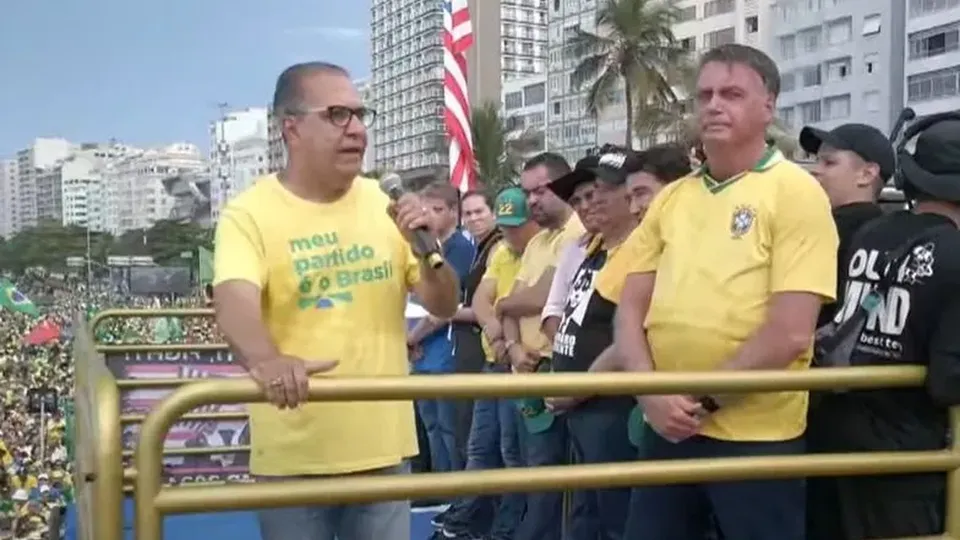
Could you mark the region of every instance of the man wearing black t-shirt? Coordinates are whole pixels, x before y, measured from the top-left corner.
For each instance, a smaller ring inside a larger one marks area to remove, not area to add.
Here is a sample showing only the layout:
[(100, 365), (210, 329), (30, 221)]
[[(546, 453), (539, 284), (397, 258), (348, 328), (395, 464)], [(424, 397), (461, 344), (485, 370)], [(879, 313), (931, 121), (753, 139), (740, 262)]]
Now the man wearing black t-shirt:
[[(948, 408), (960, 402), (960, 231), (960, 120), (945, 119), (919, 134), (914, 155), (904, 152), (899, 155), (904, 195), (915, 204), (912, 210), (892, 213), (868, 224), (856, 235), (841, 262), (842, 301), (833, 321), (848, 321), (859, 308), (869, 312), (849, 360), (852, 365), (923, 365), (928, 369), (924, 388), (861, 390), (823, 395), (811, 419), (810, 430), (819, 434), (817, 451), (838, 452), (931, 450), (944, 448), (948, 442)], [(915, 474), (909, 475), (832, 478), (818, 505), (808, 510), (809, 537), (842, 540), (940, 535), (944, 528), (945, 474)], [(887, 255), (903, 248), (904, 257), (886, 264)], [(892, 272), (889, 287), (884, 283), (873, 293), (887, 271)]]
[[(839, 238), (838, 260), (842, 260), (856, 231), (865, 223), (880, 216), (882, 212), (877, 200), (882, 189), (894, 173), (895, 161), (893, 149), (887, 137), (876, 128), (862, 124), (844, 124), (828, 132), (812, 127), (804, 127), (800, 134), (800, 143), (805, 152), (816, 155), (817, 162), (811, 173), (821, 183), (831, 202)], [(823, 305), (818, 322), (818, 327), (828, 323), (836, 312), (836, 303)], [(838, 275), (842, 275), (842, 270), (838, 265)], [(838, 289), (838, 300), (842, 291)]]
[[(638, 224), (631, 210), (627, 190), (628, 176), (642, 172), (641, 155), (626, 148), (609, 147), (597, 157), (595, 167), (580, 168), (548, 185), (560, 199), (568, 202), (584, 189), (594, 189), (588, 212), (598, 236), (586, 247), (585, 257), (573, 275), (553, 344), (552, 367), (553, 372), (587, 372), (596, 357), (613, 342), (612, 321), (616, 305), (594, 293), (594, 278)], [(634, 403), (632, 396), (591, 398), (585, 401), (569, 399), (547, 399), (547, 405), (564, 423), (556, 422), (555, 428), (569, 439), (578, 463), (604, 463), (636, 459), (636, 449), (629, 440), (627, 426)], [(631, 490), (622, 489), (582, 490), (574, 492), (566, 537), (572, 540), (609, 540), (622, 538)]]

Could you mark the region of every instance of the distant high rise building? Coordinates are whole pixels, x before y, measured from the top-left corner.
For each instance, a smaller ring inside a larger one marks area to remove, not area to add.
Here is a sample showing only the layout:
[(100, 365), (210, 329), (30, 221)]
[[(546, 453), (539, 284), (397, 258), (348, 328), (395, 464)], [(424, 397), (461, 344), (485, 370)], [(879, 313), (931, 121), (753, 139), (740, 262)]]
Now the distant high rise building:
[(512, 79), (503, 83), (502, 116), (505, 126), (509, 130), (511, 138), (518, 137), (524, 137), (530, 140), (537, 139), (538, 144), (532, 145), (529, 153), (545, 151), (547, 106), (546, 99), (546, 90), (547, 78), (546, 73), (525, 78)]
[(0, 160), (0, 237), (8, 238), (15, 233), (14, 224), (16, 222), (17, 200), (17, 182), (18, 178), (17, 169), (17, 160), (12, 159)]
[(58, 213), (63, 225), (89, 226), (91, 230), (104, 230), (103, 216), (104, 202), (103, 169), (111, 162), (141, 152), (141, 150), (113, 142), (103, 144), (93, 143), (81, 145), (78, 150), (49, 170), (54, 191), (60, 195), (51, 214)]
[(906, 60), (904, 74), (906, 81), (906, 105), (913, 107), (918, 115), (960, 110), (960, 3), (956, 0), (905, 0), (907, 4), (906, 26)]
[(212, 176), (210, 190), (212, 219), (218, 219), (220, 211), (230, 198), (248, 187), (256, 177), (266, 174), (270, 169), (269, 148), (269, 116), (266, 108), (250, 108), (227, 113), (220, 119), (210, 124), (210, 159)]
[[(38, 138), (28, 147), (17, 152), (17, 176), (15, 192), (17, 197), (14, 202), (16, 206), (15, 219), (12, 226), (14, 233), (29, 227), (37, 226), (39, 217), (38, 211), (38, 196), (53, 197), (56, 190), (48, 184), (50, 179), (49, 175), (44, 175), (44, 170), (54, 167), (57, 162), (69, 156), (75, 149), (75, 145), (65, 139), (53, 138)], [(44, 218), (58, 219), (45, 213)]]
[(854, 122), (872, 125), (884, 131), (890, 130), (902, 108), (904, 99), (904, 21), (906, 0), (883, 2), (867, 0), (785, 0), (777, 3), (772, 14), (772, 38), (768, 49), (781, 71), (782, 90), (778, 105), (778, 117), (795, 131), (808, 124), (829, 130), (841, 124)]
[(156, 221), (169, 218), (175, 202), (173, 197), (164, 190), (163, 180), (173, 176), (201, 171), (207, 168), (207, 163), (197, 146), (186, 143), (177, 143), (163, 147), (141, 151), (130, 156), (112, 161), (103, 170), (104, 199), (105, 203), (104, 229), (115, 235), (131, 230), (149, 228)]
[(273, 173), (277, 172), (285, 167), (287, 158), (285, 145), (282, 138), (282, 134), (278, 120), (274, 115), (272, 110), (268, 110), (268, 172)]
[[(379, 112), (373, 131), (375, 142), (375, 168), (396, 170), (408, 178), (445, 179), (449, 160), (443, 117), (443, 86), (442, 11), (440, 3), (420, 0), (374, 0), (371, 18), (373, 107)], [(536, 73), (537, 65), (534, 61), (536, 33), (523, 31), (528, 25), (510, 22), (511, 33), (516, 35), (501, 39), (501, 3), (493, 0), (471, 0), (470, 11), (473, 24), (474, 46), (467, 52), (469, 98), (473, 104), (500, 100), (501, 66), (502, 43), (511, 43), (510, 66), (517, 68), (510, 73)], [(543, 0), (510, 0), (510, 13), (523, 18), (525, 11), (514, 12), (513, 6), (529, 5), (531, 14)], [(521, 47), (528, 42), (533, 49)], [(532, 50), (528, 58), (524, 50)]]

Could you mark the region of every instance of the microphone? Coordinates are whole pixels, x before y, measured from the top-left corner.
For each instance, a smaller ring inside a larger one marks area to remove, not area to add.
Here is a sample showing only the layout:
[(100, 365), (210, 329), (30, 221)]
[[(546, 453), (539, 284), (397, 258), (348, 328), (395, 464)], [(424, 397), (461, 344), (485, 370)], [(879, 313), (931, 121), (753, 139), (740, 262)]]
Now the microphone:
[[(440, 254), (438, 242), (425, 227), (420, 227), (413, 231), (412, 245), (413, 249), (431, 268), (436, 269), (440, 268), (445, 263), (441, 254)], [(397, 174), (392, 172), (386, 174), (380, 179), (379, 184), (382, 191), (390, 197), (393, 201), (397, 201), (400, 197), (406, 193), (401, 177)]]

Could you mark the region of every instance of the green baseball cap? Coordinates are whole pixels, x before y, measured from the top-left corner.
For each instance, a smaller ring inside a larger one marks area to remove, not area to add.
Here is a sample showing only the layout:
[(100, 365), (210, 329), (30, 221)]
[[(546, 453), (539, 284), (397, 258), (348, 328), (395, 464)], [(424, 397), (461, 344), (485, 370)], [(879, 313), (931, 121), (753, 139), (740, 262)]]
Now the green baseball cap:
[(495, 218), (497, 225), (507, 227), (517, 227), (525, 224), (529, 219), (529, 211), (526, 196), (522, 189), (515, 186), (504, 188), (497, 196), (494, 205)]
[[(542, 433), (550, 428), (553, 424), (555, 418), (554, 414), (547, 410), (544, 399), (540, 397), (529, 397), (515, 400), (515, 404), (519, 411), (527, 431), (532, 434)], [(537, 369), (537, 373), (551, 372), (551, 367), (549, 361), (542, 361)]]

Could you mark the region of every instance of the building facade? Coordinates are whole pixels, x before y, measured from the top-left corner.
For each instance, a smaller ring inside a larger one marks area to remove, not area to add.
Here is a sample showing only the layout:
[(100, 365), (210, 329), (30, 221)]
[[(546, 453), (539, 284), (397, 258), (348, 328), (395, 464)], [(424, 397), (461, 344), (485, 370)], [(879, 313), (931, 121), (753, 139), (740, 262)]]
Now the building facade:
[(778, 117), (795, 132), (807, 124), (827, 129), (851, 122), (873, 125), (884, 131), (889, 131), (901, 111), (903, 103), (903, 83), (904, 17), (906, 0), (879, 2), (867, 0), (784, 0), (776, 4), (773, 11), (773, 35), (768, 49), (781, 70), (782, 89), (778, 105)]
[(210, 160), (212, 176), (209, 183), (211, 212), (214, 220), (218, 219), (220, 211), (232, 197), (249, 186), (253, 179), (270, 171), (269, 153), (270, 149), (270, 118), (266, 108), (250, 108), (226, 114), (220, 119), (210, 124)]
[[(14, 203), (16, 207), (12, 228), (14, 233), (27, 228), (36, 226), (40, 217), (38, 212), (39, 188), (44, 188), (43, 196), (51, 196), (52, 192), (49, 185), (50, 177), (43, 172), (47, 169), (51, 169), (60, 161), (72, 154), (76, 147), (73, 143), (61, 138), (39, 138), (34, 140), (30, 146), (17, 152), (17, 174)], [(53, 212), (47, 208), (47, 213)]]
[(905, 104), (913, 108), (919, 116), (939, 112), (960, 110), (960, 0), (907, 0), (906, 20), (905, 89)]
[(7, 238), (11, 237), (15, 233), (14, 225), (16, 218), (18, 196), (17, 195), (17, 160), (13, 159), (0, 160), (0, 237)]
[[(373, 106), (379, 113), (374, 129), (374, 169), (395, 171), (412, 180), (441, 179), (446, 175), (449, 160), (446, 131), (443, 121), (443, 86), (442, 9), (440, 3), (421, 0), (374, 0), (371, 19), (372, 75), (370, 80)], [(472, 104), (499, 100), (503, 66), (512, 66), (511, 77), (536, 73), (538, 68), (536, 60), (538, 33), (533, 31), (542, 0), (517, 0), (491, 1), (471, 0), (469, 4), (473, 26), (474, 45), (467, 53), (469, 98)], [(503, 12), (515, 20), (500, 20)]]
[(503, 83), (502, 110), (501, 114), (506, 127), (509, 131), (508, 139), (513, 140), (520, 138), (524, 138), (523, 152), (524, 156), (538, 153), (546, 150), (547, 111), (546, 90), (547, 79), (546, 74), (522, 78), (512, 79)]
[(207, 163), (198, 147), (188, 143), (176, 143), (164, 147), (145, 150), (109, 163), (103, 168), (103, 178), (105, 209), (103, 220), (105, 230), (115, 235), (136, 229), (147, 229), (156, 221), (169, 218), (175, 202), (173, 197), (165, 190), (163, 180), (176, 175), (194, 173), (207, 169)]

